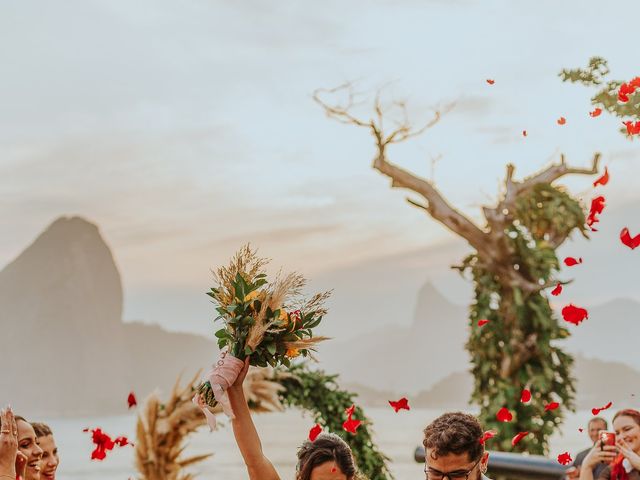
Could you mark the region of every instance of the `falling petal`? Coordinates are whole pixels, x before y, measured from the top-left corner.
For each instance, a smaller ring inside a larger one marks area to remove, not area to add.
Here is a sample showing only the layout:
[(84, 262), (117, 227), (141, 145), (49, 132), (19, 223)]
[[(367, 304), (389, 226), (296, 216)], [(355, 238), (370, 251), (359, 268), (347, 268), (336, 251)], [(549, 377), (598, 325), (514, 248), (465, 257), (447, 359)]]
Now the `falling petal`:
[(569, 304), (563, 308), (561, 312), (564, 320), (568, 322), (573, 324), (578, 325), (584, 320), (588, 318), (588, 311), (583, 308), (574, 306), (573, 304)]
[(396, 401), (389, 401), (390, 406), (393, 408), (396, 413), (401, 409), (410, 410), (410, 406), (408, 404), (408, 399), (404, 397)]
[(496, 416), (497, 420), (501, 422), (509, 422), (513, 419), (513, 415), (511, 413), (506, 407), (502, 407), (497, 413)]
[(512, 438), (512, 446), (514, 446), (518, 443), (525, 437), (530, 433), (528, 432), (524, 431), (526, 432), (520, 432)]
[(322, 426), (321, 428), (320, 424), (316, 424), (311, 428), (309, 432), (309, 437), (308, 437), (311, 442), (314, 442), (315, 440), (322, 431)]

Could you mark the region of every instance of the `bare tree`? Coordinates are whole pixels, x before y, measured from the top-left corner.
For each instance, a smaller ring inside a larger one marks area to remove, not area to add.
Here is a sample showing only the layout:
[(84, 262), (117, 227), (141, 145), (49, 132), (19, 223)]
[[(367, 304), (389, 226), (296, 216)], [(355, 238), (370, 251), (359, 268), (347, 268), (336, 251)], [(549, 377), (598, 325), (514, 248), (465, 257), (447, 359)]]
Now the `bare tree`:
[[(515, 167), (507, 164), (503, 190), (496, 205), (482, 207), (485, 225), (477, 224), (451, 205), (432, 182), (389, 161), (389, 147), (421, 134), (439, 122), (441, 118), (453, 105), (435, 111), (431, 120), (415, 128), (409, 121), (405, 102), (397, 102), (384, 106), (379, 93), (373, 104), (373, 115), (365, 121), (354, 114), (354, 94), (350, 83), (330, 90), (317, 90), (312, 96), (329, 117), (342, 123), (365, 128), (372, 135), (376, 149), (372, 167), (391, 179), (391, 187), (406, 189), (420, 196), (422, 201), (407, 200), (465, 240), (475, 251), (458, 268), (473, 275), (476, 298), (469, 313), (472, 331), (467, 347), (471, 355), (475, 380), (473, 399), (480, 404), (485, 425), (498, 427), (495, 416), (497, 410), (504, 406), (517, 413), (515, 422), (500, 426), (503, 434), (499, 444), (502, 449), (511, 449), (511, 435), (523, 431), (536, 431), (541, 435), (526, 438), (516, 449), (545, 453), (549, 435), (561, 420), (564, 408), (572, 408), (575, 388), (569, 371), (573, 360), (550, 342), (555, 339), (568, 337), (569, 332), (558, 324), (550, 307), (544, 290), (557, 281), (553, 278), (559, 267), (555, 251), (570, 235), (574, 229), (586, 236), (584, 212), (578, 201), (569, 196), (562, 188), (553, 185), (556, 180), (571, 174), (593, 175), (597, 173), (601, 154), (595, 153), (589, 168), (569, 167), (564, 156), (540, 172), (520, 180), (514, 179)], [(519, 400), (522, 388), (533, 388), (535, 402), (525, 407)], [(553, 412), (543, 410), (543, 403), (557, 396), (565, 407)], [(391, 107), (400, 112), (400, 118), (387, 127), (386, 114)], [(330, 103), (326, 97), (341, 94), (346, 96), (346, 103)], [(474, 323), (481, 318), (488, 318), (490, 323), (480, 330)], [(531, 418), (536, 413), (542, 424), (538, 426)]]

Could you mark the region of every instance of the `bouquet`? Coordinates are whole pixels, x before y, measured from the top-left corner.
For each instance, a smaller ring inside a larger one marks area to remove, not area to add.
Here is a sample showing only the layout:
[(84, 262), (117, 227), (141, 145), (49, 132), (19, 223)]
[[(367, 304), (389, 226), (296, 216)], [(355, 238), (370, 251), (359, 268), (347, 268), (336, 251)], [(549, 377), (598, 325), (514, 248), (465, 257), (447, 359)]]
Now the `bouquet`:
[[(233, 419), (233, 413), (228, 405), (224, 390), (232, 384), (248, 356), (251, 365), (262, 367), (283, 365), (289, 368), (291, 359), (300, 356), (310, 356), (316, 344), (327, 337), (313, 336), (313, 329), (319, 325), (327, 310), (322, 306), (331, 292), (317, 293), (307, 300), (303, 299), (301, 293), (306, 281), (304, 277), (296, 273), (278, 274), (273, 282), (269, 282), (265, 270), (268, 260), (257, 256), (249, 245), (245, 245), (234, 257), (228, 266), (219, 268), (213, 275), (217, 285), (207, 293), (214, 301), (218, 315), (215, 321), (221, 320), (223, 325), (215, 334), (222, 354), (215, 367), (202, 382), (194, 399), (207, 414), (207, 407), (212, 408), (221, 403), (224, 411)], [(210, 424), (212, 419), (209, 411)]]

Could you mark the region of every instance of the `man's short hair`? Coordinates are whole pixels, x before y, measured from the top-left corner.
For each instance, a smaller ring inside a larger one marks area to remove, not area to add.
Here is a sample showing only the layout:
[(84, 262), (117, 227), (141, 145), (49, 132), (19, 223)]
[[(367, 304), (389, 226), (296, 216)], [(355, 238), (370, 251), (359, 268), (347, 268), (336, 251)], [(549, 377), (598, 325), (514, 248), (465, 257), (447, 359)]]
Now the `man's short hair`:
[(590, 419), (588, 423), (588, 427), (590, 427), (592, 423), (598, 422), (598, 421), (603, 423), (604, 425), (604, 427), (605, 431), (608, 427), (608, 424), (606, 420), (604, 418), (600, 417), (594, 417)]
[(459, 454), (468, 453), (470, 461), (478, 460), (482, 455), (484, 451), (484, 446), (480, 443), (483, 433), (482, 428), (478, 420), (472, 415), (460, 412), (450, 412), (444, 414), (437, 418), (425, 428), (423, 444), (426, 449), (432, 449), (432, 455), (436, 458), (440, 456), (445, 456), (449, 454)]
[(53, 435), (51, 428), (47, 425), (43, 423), (35, 422), (31, 423), (31, 424), (35, 432), (37, 438), (44, 437), (44, 436)]

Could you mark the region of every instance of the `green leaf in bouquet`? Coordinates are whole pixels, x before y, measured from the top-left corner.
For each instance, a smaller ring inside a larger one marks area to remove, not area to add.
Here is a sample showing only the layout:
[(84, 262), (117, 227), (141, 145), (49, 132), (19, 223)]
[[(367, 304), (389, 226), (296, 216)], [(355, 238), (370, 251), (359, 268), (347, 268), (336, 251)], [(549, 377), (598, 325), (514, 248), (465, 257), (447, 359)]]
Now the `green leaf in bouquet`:
[(264, 279), (268, 276), (264, 273), (260, 273), (262, 274), (259, 274), (254, 277), (256, 280), (260, 279)]
[(264, 277), (260, 279), (259, 279), (255, 282), (252, 290), (258, 289), (259, 288), (268, 283), (268, 281)]
[(275, 355), (276, 353), (277, 348), (275, 342), (270, 342), (265, 345), (265, 346), (267, 350), (271, 355)]
[(228, 339), (224, 338), (219, 338), (217, 344), (218, 344), (218, 348), (221, 349), (227, 345)]
[(226, 338), (229, 336), (226, 330), (224, 329), (220, 329), (215, 332), (215, 336), (218, 338), (223, 339), (221, 338)]
[(322, 316), (320, 316), (315, 319), (313, 319), (304, 325), (306, 327), (304, 328), (310, 329), (314, 328), (319, 325), (322, 319)]
[(246, 356), (253, 354), (254, 352), (251, 348), (252, 347), (248, 346), (249, 345), (245, 346), (244, 351), (245, 355), (248, 355)]
[(243, 300), (247, 293), (248, 293), (249, 287), (240, 273), (237, 273), (233, 283), (235, 297), (239, 299), (239, 300)]

